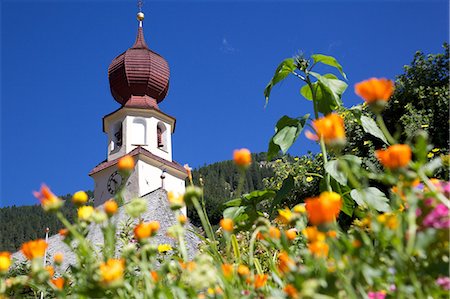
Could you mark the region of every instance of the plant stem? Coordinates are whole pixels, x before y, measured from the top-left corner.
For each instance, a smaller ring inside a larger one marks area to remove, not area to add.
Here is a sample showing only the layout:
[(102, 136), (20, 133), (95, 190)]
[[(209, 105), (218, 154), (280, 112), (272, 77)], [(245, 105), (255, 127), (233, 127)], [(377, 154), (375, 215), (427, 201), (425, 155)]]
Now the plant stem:
[(395, 144), (397, 143), (388, 130), (386, 126), (383, 118), (381, 114), (376, 114), (376, 119), (377, 123), (385, 136), (390, 145)]

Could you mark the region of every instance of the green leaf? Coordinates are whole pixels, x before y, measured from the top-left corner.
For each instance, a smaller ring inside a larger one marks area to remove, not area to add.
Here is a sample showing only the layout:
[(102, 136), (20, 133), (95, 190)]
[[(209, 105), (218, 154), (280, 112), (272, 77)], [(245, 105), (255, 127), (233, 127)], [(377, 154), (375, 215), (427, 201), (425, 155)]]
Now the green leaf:
[(329, 174), (338, 182), (342, 185), (346, 185), (347, 183), (347, 177), (343, 172), (339, 170), (339, 161), (337, 160), (334, 160), (327, 162), (324, 167), (328, 174)]
[(295, 183), (294, 179), (292, 175), (288, 175), (288, 177), (284, 180), (280, 189), (276, 194), (275, 198), (272, 202), (269, 212), (271, 214), (272, 214), (275, 208), (279, 207), (279, 206), (282, 201), (291, 191), (294, 187)]
[(238, 198), (231, 200), (224, 203), (223, 205), (226, 207), (231, 207), (240, 206), (242, 202), (242, 199), (241, 198)]
[(350, 165), (349, 164), (350, 169), (361, 166), (362, 162), (361, 158), (358, 157), (353, 155), (345, 155), (340, 157), (336, 160), (332, 160), (326, 163), (324, 167), (327, 172), (328, 173), (340, 184), (344, 186), (348, 185), (347, 184), (348, 178), (347, 174), (340, 170), (339, 162), (340, 163), (342, 163), (338, 160), (346, 160)]
[(278, 154), (280, 150), (285, 154), (295, 141), (303, 129), (305, 124), (309, 117), (309, 114), (302, 117), (293, 119), (285, 115), (278, 121), (275, 129), (275, 133), (269, 142), (268, 155), (267, 159), (270, 160), (274, 158)]
[(314, 59), (314, 63), (321, 63), (337, 68), (343, 77), (347, 80), (346, 74), (343, 72), (343, 68), (342, 67), (334, 57), (326, 55), (320, 54), (315, 54), (310, 57)]
[(246, 207), (240, 206), (242, 207), (230, 207), (224, 210), (223, 213), (223, 217), (226, 218), (232, 219), (235, 222), (241, 221), (245, 219), (248, 216), (244, 214)]
[(272, 198), (276, 195), (276, 192), (272, 190), (266, 189), (268, 190), (257, 190), (250, 193), (242, 196), (243, 201), (243, 205), (249, 205), (247, 204), (255, 205), (260, 202), (267, 199)]
[[(309, 85), (304, 85), (300, 90), (301, 95), (306, 99), (311, 101), (313, 100), (311, 88), (310, 89)], [(314, 87), (314, 84), (313, 85)]]
[(266, 105), (267, 105), (270, 95), (272, 88), (278, 83), (283, 80), (291, 73), (296, 69), (294, 59), (292, 58), (288, 58), (281, 62), (280, 64), (275, 71), (274, 75), (270, 81), (267, 85), (264, 91), (264, 95), (266, 100)]
[(391, 210), (389, 205), (389, 201), (385, 194), (378, 189), (374, 187), (369, 187), (364, 189), (360, 190), (353, 189), (350, 193), (351, 196), (359, 206), (369, 207), (381, 212), (388, 212)]
[(370, 134), (378, 138), (384, 142), (385, 144), (389, 145), (389, 144), (386, 138), (376, 123), (372, 118), (362, 115), (360, 119), (361, 120), (361, 124), (365, 132)]
[(433, 176), (436, 170), (442, 167), (443, 165), (442, 160), (440, 157), (432, 160), (423, 166), (423, 169), (426, 175), (431, 176)]
[(317, 73), (311, 72), (309, 73), (318, 79), (318, 81), (312, 84), (318, 84), (318, 88), (316, 90), (316, 98), (318, 102), (318, 109), (320, 113), (326, 114), (330, 113), (335, 110), (343, 104), (341, 98), (346, 89), (348, 85), (344, 81), (337, 79), (331, 74), (327, 74), (323, 76)]

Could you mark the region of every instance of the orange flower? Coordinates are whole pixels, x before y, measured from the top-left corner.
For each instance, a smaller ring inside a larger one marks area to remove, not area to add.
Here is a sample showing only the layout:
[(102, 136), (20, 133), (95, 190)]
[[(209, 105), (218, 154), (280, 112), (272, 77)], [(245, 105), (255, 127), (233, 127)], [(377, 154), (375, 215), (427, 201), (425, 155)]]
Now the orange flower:
[(325, 143), (328, 145), (340, 145), (344, 144), (346, 139), (344, 123), (342, 117), (334, 113), (332, 113), (320, 118), (313, 121), (313, 126), (319, 138), (323, 138)]
[(60, 229), (59, 231), (59, 235), (62, 237), (66, 237), (69, 233), (68, 229), (64, 228), (65, 229)]
[(104, 203), (104, 210), (108, 216), (112, 216), (113, 215), (117, 212), (118, 209), (118, 205), (116, 201), (112, 199), (110, 199)]
[(159, 276), (157, 272), (155, 271), (151, 271), (150, 273), (154, 282), (157, 282), (159, 280)]
[(189, 181), (192, 183), (192, 170), (191, 166), (190, 168), (188, 164), (184, 164), (184, 166), (183, 166), (186, 171), (186, 172), (188, 176)]
[(81, 205), (85, 204), (88, 200), (88, 196), (86, 192), (82, 191), (78, 191), (74, 193), (72, 197), (72, 202), (76, 205)]
[(289, 272), (291, 268), (292, 268), (295, 266), (295, 262), (290, 258), (287, 252), (283, 251), (278, 255), (278, 270), (279, 268), (280, 272), (285, 273)]
[(145, 239), (155, 234), (159, 229), (159, 222), (155, 221), (151, 221), (146, 223), (142, 222), (137, 225), (134, 229), (134, 235), (136, 239), (141, 240)]
[(100, 264), (100, 271), (101, 281), (103, 285), (108, 286), (116, 285), (121, 283), (123, 279), (125, 264), (124, 260), (122, 259), (109, 259), (106, 263), (104, 262)]
[(0, 273), (4, 273), (8, 271), (11, 264), (11, 254), (12, 253), (4, 251), (6, 252), (0, 252)]
[(328, 255), (329, 247), (325, 242), (321, 241), (315, 241), (317, 242), (309, 243), (307, 244), (309, 250), (314, 256), (319, 257), (325, 257)]
[(135, 163), (133, 158), (129, 155), (124, 155), (118, 162), (118, 169), (121, 171), (125, 172), (129, 172), (133, 170), (134, 168)]
[(232, 219), (226, 218), (220, 220), (220, 225), (224, 231), (229, 232), (229, 233), (233, 232), (234, 227), (234, 223)]
[(237, 271), (240, 276), (245, 277), (249, 275), (250, 273), (250, 272), (249, 268), (245, 265), (240, 264), (238, 267)]
[(292, 284), (288, 284), (284, 287), (283, 291), (287, 294), (289, 298), (298, 298), (298, 291)]
[(318, 228), (314, 226), (310, 226), (306, 228), (301, 232), (307, 237), (309, 243), (310, 242), (323, 241), (325, 240), (325, 234), (317, 229)]
[(59, 253), (55, 253), (55, 255), (53, 257), (55, 264), (59, 264), (58, 265), (62, 263), (64, 259), (64, 257), (62, 253), (58, 252)]
[(31, 241), (25, 242), (27, 243), (22, 244), (21, 250), (25, 257), (31, 260), (35, 258), (40, 258), (44, 256), (46, 248), (48, 247), (48, 244), (43, 239), (39, 239), (37, 240)]
[(269, 236), (273, 239), (279, 239), (281, 237), (281, 233), (279, 229), (275, 227), (271, 226), (269, 229)]
[(306, 199), (306, 208), (308, 215), (309, 221), (314, 225), (318, 225), (323, 223), (332, 222), (339, 214), (342, 203), (340, 195), (334, 192), (322, 192), (319, 197), (312, 198)]
[(411, 149), (408, 145), (404, 144), (396, 144), (389, 147), (385, 150), (379, 150), (375, 151), (375, 155), (384, 167), (391, 169), (395, 169), (407, 166), (411, 160), (412, 153)]
[(327, 235), (331, 238), (336, 238), (337, 236), (337, 232), (333, 230), (331, 230), (327, 232)]
[(233, 265), (229, 264), (222, 264), (221, 266), (223, 274), (224, 274), (225, 278), (229, 279), (232, 278), (233, 274)]
[(55, 287), (56, 288), (60, 290), (62, 290), (64, 286), (65, 282), (65, 279), (63, 277), (59, 277), (57, 278), (51, 279), (51, 282)]
[(45, 265), (45, 270), (47, 271), (51, 279), (53, 277), (55, 272), (53, 267), (51, 265), (47, 265), (46, 267)]
[(394, 84), (392, 81), (385, 78), (378, 79), (376, 78), (370, 78), (370, 79), (363, 81), (359, 83), (355, 84), (355, 93), (362, 98), (369, 104), (380, 101), (381, 102), (387, 102), (391, 96), (394, 90)]
[(233, 154), (233, 158), (234, 162), (237, 166), (245, 168), (249, 166), (251, 164), (252, 160), (251, 154), (249, 150), (245, 148), (241, 148), (243, 149), (235, 150), (234, 150)]
[(262, 287), (266, 284), (268, 277), (268, 275), (266, 274), (258, 274), (256, 275), (255, 276), (254, 287), (257, 289)]
[(295, 239), (297, 235), (297, 230), (294, 228), (292, 228), (290, 229), (285, 232), (287, 239), (291, 241)]
[(191, 271), (195, 269), (196, 265), (196, 263), (192, 261), (184, 263), (185, 262), (179, 261), (180, 265), (180, 267), (184, 270), (186, 270)]
[(356, 239), (352, 241), (352, 246), (356, 248), (362, 247), (361, 246), (362, 244), (360, 240)]
[(45, 211), (55, 211), (59, 209), (63, 204), (64, 202), (51, 192), (51, 190), (44, 184), (43, 184), (40, 191), (39, 192), (35, 191), (34, 190), (33, 194), (40, 202), (42, 207)]

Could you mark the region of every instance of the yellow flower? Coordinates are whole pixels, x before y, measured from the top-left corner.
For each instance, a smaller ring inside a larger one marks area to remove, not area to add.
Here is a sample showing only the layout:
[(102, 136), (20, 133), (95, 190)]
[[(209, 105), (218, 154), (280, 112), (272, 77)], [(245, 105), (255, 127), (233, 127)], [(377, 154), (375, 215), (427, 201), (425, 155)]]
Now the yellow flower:
[(52, 193), (52, 191), (44, 184), (43, 184), (40, 191), (39, 192), (35, 191), (33, 193), (36, 198), (40, 201), (42, 208), (46, 211), (55, 211), (59, 209), (63, 204), (64, 202)]
[(63, 262), (64, 258), (63, 254), (59, 252), (57, 254), (56, 252), (53, 258), (55, 263), (55, 264), (59, 265)]
[(5, 273), (8, 271), (11, 264), (11, 253), (9, 252), (0, 252), (0, 273)]
[(433, 158), (434, 157), (434, 153), (431, 152), (427, 154), (428, 159), (429, 158)]
[(165, 253), (165, 252), (173, 250), (173, 249), (170, 244), (161, 244), (159, 245), (158, 246), (158, 251), (161, 253)]
[(133, 170), (135, 165), (134, 159), (129, 155), (125, 155), (127, 156), (123, 156), (118, 162), (118, 169), (123, 172), (129, 172)]
[(176, 192), (169, 191), (168, 194), (168, 199), (170, 206), (172, 210), (177, 210), (183, 207), (184, 205), (184, 194), (174, 193)]
[(187, 217), (185, 215), (181, 214), (178, 216), (178, 220), (181, 225), (184, 225), (187, 221)]
[(229, 232), (229, 233), (233, 232), (234, 227), (234, 223), (232, 219), (227, 218), (223, 218), (225, 219), (220, 220), (220, 225), (224, 231)]
[(307, 237), (308, 241), (309, 242), (324, 241), (325, 239), (325, 234), (317, 229), (317, 227), (313, 226), (309, 226), (303, 230), (302, 233)]
[(78, 209), (78, 218), (83, 221), (88, 221), (89, 219), (92, 215), (94, 211), (94, 208), (91, 206), (83, 206)]
[(306, 178), (306, 182), (310, 182), (314, 180), (315, 179), (311, 176), (310, 176)]
[(293, 210), (294, 212), (303, 214), (304, 213), (306, 212), (306, 209), (304, 204), (299, 204), (297, 205), (293, 208)]
[(106, 262), (101, 263), (100, 268), (100, 273), (101, 281), (102, 285), (107, 286), (113, 286), (120, 285), (123, 280), (124, 271), (125, 265), (125, 261), (122, 259), (110, 259)]
[(378, 223), (379, 222), (386, 225), (389, 229), (393, 229), (397, 228), (398, 224), (398, 221), (396, 215), (391, 213), (384, 213), (377, 216)]
[(48, 246), (48, 244), (43, 239), (39, 239), (37, 240), (31, 241), (25, 242), (27, 243), (22, 244), (21, 250), (24, 255), (27, 259), (31, 260), (35, 258), (41, 258), (43, 257)]
[(290, 209), (286, 208), (282, 210), (280, 209), (278, 210), (279, 216), (279, 218), (283, 223), (288, 224), (292, 221), (293, 217), (293, 214)]
[(72, 197), (72, 202), (76, 205), (81, 205), (85, 204), (88, 200), (88, 196), (86, 192), (82, 191), (78, 191), (74, 193)]
[(252, 160), (251, 154), (249, 150), (245, 148), (241, 148), (243, 149), (236, 150), (234, 151), (233, 156), (234, 163), (239, 167), (241, 167), (245, 168), (249, 166), (251, 164)]
[(249, 275), (250, 274), (250, 270), (246, 265), (240, 264), (238, 267), (237, 271), (238, 273), (241, 277), (245, 277)]

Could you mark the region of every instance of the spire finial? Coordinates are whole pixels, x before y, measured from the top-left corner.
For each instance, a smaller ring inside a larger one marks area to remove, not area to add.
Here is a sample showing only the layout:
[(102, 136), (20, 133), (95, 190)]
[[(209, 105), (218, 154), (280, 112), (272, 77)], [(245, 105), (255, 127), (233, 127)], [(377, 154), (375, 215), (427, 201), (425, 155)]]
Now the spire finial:
[(139, 27), (142, 27), (142, 22), (144, 19), (144, 13), (142, 12), (143, 2), (142, 0), (138, 0), (137, 3), (138, 10), (137, 17), (137, 18), (139, 22)]

